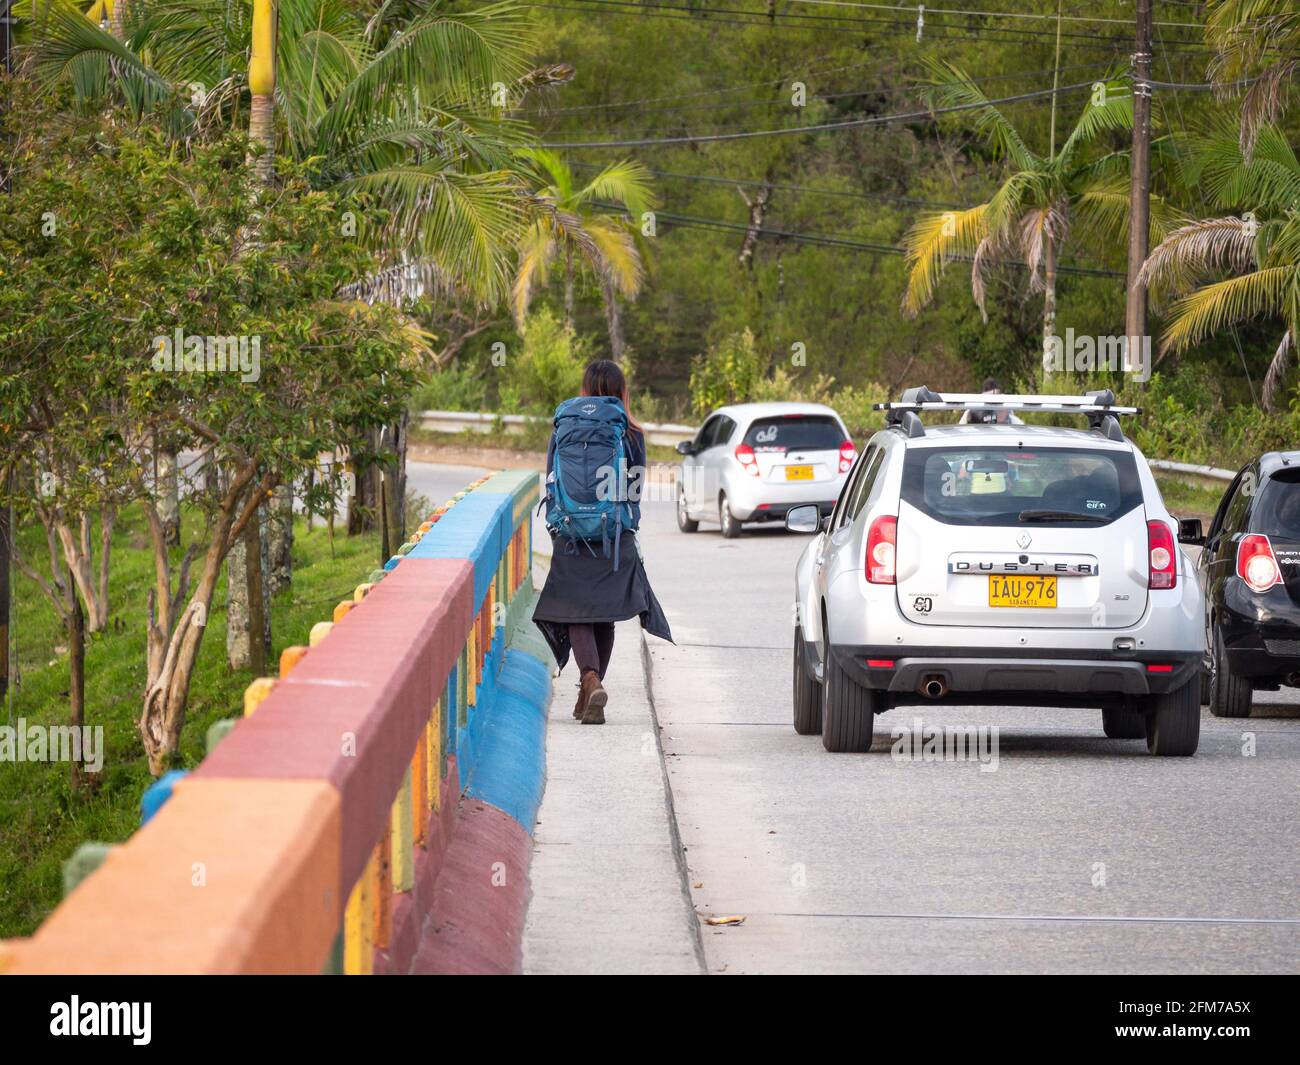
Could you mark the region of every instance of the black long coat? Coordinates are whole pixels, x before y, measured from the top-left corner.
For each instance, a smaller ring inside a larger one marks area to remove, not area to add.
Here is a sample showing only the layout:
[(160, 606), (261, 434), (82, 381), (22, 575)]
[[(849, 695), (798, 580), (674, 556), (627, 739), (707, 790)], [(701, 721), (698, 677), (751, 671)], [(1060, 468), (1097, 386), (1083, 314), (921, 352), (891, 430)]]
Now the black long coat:
[[(645, 573), (636, 533), (624, 531), (618, 549), (618, 565), (615, 569), (615, 546), (610, 544), (610, 557), (605, 557), (600, 544), (572, 543), (565, 538), (552, 536), (553, 552), (551, 566), (533, 615), (561, 670), (570, 656), (569, 623), (586, 624), (627, 620), (639, 616), (643, 628), (651, 634), (671, 642), (671, 630)], [(646, 452), (643, 436), (632, 430), (628, 437), (631, 466), (645, 468)], [(548, 477), (551, 472), (548, 446)]]

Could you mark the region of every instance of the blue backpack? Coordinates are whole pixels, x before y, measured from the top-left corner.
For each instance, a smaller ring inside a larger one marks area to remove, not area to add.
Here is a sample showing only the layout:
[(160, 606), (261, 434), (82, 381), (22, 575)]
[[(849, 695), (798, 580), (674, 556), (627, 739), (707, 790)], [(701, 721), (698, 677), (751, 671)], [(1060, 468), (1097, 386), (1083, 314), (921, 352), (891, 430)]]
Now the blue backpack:
[(629, 498), (628, 485), (631, 464), (626, 413), (619, 399), (612, 397), (573, 397), (556, 407), (550, 450), (545, 502), (547, 526), (552, 535), (566, 537), (575, 548), (578, 541), (590, 543), (600, 539), (605, 557), (609, 557), (610, 540), (614, 542), (614, 570), (618, 568), (622, 530), (637, 530), (641, 513), (638, 502)]

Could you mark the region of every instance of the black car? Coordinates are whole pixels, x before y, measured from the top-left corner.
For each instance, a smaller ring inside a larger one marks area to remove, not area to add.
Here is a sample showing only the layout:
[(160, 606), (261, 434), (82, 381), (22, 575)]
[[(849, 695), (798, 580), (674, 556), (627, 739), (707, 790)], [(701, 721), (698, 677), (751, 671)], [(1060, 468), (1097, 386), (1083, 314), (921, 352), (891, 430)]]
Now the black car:
[(1207, 533), (1196, 569), (1204, 595), (1210, 668), (1203, 695), (1215, 717), (1243, 717), (1249, 715), (1253, 690), (1277, 690), (1282, 684), (1300, 688), (1300, 451), (1267, 453), (1241, 469), (1223, 498)]

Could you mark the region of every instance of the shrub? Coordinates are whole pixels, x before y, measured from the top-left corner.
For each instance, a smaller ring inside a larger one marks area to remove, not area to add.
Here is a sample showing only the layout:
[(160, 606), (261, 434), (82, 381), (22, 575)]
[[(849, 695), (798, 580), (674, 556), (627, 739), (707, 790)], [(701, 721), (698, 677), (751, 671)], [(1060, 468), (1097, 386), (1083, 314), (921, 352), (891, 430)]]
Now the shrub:
[(709, 348), (707, 353), (694, 357), (690, 376), (690, 390), (692, 409), (701, 416), (722, 405), (747, 401), (763, 376), (765, 359), (757, 352), (753, 332), (747, 328), (741, 332), (731, 334)]
[(503, 413), (528, 413), (549, 416), (561, 401), (578, 394), (588, 358), (586, 343), (547, 309), (541, 309), (529, 317), (519, 353), (508, 359), (498, 390), (499, 400), (498, 408)]

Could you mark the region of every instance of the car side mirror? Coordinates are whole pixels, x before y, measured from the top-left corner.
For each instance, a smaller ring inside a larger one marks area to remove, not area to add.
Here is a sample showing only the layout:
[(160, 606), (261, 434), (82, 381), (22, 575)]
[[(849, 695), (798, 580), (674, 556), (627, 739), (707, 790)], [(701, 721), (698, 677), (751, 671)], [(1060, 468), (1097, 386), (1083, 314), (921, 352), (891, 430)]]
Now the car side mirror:
[(1179, 519), (1178, 528), (1178, 537), (1179, 543), (1191, 545), (1204, 545), (1205, 541), (1201, 520), (1197, 518)]
[(688, 440), (679, 442), (676, 446), (676, 450), (680, 455), (689, 456), (695, 453), (694, 441)]
[(817, 533), (823, 527), (819, 509), (816, 505), (801, 505), (793, 508), (787, 512), (785, 521), (786, 527), (789, 531), (807, 534)]

